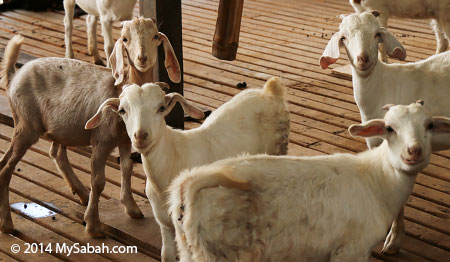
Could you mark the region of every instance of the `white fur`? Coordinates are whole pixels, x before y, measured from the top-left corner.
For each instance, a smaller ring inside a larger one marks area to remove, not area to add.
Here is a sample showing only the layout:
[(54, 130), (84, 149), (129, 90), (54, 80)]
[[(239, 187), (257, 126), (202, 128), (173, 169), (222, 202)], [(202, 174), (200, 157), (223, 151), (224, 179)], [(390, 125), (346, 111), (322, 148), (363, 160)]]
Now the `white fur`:
[[(450, 116), (450, 85), (450, 52), (446, 52), (415, 63), (399, 64), (385, 64), (377, 59), (378, 51), (377, 47), (379, 42), (384, 41), (389, 50), (398, 50), (398, 52), (404, 52), (403, 46), (387, 31), (380, 27), (375, 17), (370, 13), (365, 12), (361, 14), (352, 14), (345, 17), (340, 25), (340, 31), (335, 34), (336, 39), (346, 38), (342, 41), (339, 41), (339, 45), (332, 44), (333, 38), (329, 43), (337, 54), (325, 51), (321, 58), (321, 63), (332, 55), (337, 59), (339, 52), (339, 46), (345, 47), (350, 62), (352, 66), (352, 76), (355, 100), (360, 111), (362, 122), (377, 118), (381, 118), (384, 113), (381, 107), (386, 104), (407, 104), (420, 99), (425, 100), (425, 106), (432, 114)], [(433, 151), (450, 149), (450, 135), (438, 135), (433, 138)], [(381, 143), (381, 139), (368, 139), (368, 146), (372, 147)], [(367, 55), (369, 61), (365, 63), (359, 63), (358, 56)], [(381, 33), (382, 37), (375, 37), (375, 33)], [(325, 68), (332, 63), (327, 63), (321, 67)]]
[(200, 127), (187, 131), (175, 130), (165, 125), (164, 117), (171, 109), (176, 101), (181, 103), (186, 113), (200, 117), (202, 113), (188, 104), (181, 96), (177, 96), (177, 101), (172, 94), (165, 95), (158, 85), (147, 84), (142, 86), (133, 85), (126, 87), (120, 97), (120, 102), (112, 100), (110, 105), (116, 108), (123, 118), (134, 147), (142, 154), (144, 169), (147, 176), (147, 182), (146, 193), (152, 205), (153, 211), (161, 229), (163, 242), (162, 253), (162, 261), (175, 261), (176, 252), (175, 239), (175, 232), (166, 205), (168, 198), (166, 191), (170, 183), (182, 170), (246, 152), (253, 154), (259, 153), (276, 154), (287, 154), (289, 127), (289, 114), (284, 96), (285, 91), (278, 78), (271, 78), (266, 84), (263, 90), (259, 89), (252, 89), (244, 91), (237, 95), (213, 112)]
[[(372, 136), (379, 135), (386, 141), (378, 147), (356, 155), (344, 154), (310, 157), (297, 157), (260, 155), (254, 156), (245, 155), (218, 161), (212, 164), (184, 171), (171, 183), (169, 210), (176, 229), (176, 239), (182, 262), (235, 261), (243, 262), (252, 261), (267, 262), (271, 261), (296, 262), (330, 261), (335, 262), (368, 261), (370, 249), (383, 239), (392, 221), (402, 208), (412, 189), (417, 173), (428, 165), (431, 152), (431, 137), (433, 132), (450, 132), (450, 118), (430, 118), (419, 103), (408, 106), (393, 106), (383, 119), (371, 121), (363, 125), (353, 125), (349, 130), (352, 135)], [(408, 154), (411, 145), (422, 148), (421, 155)], [(388, 125), (396, 128), (391, 134), (385, 130)], [(415, 159), (415, 164), (409, 165), (403, 159)], [(429, 129), (429, 123), (434, 123), (434, 129)]]
[[(355, 11), (359, 13), (366, 11), (376, 10), (380, 12), (378, 19), (383, 27), (387, 28), (388, 21), (389, 17), (420, 19), (432, 19), (431, 24), (436, 36), (437, 43), (436, 54), (446, 51), (448, 47), (448, 39), (450, 36), (450, 16), (448, 15), (450, 12), (450, 0), (398, 0), (394, 1), (388, 0), (361, 0), (357, 1), (353, 0), (349, 0)], [(384, 59), (386, 59), (385, 54), (384, 55)]]
[(104, 38), (104, 48), (107, 59), (107, 66), (110, 67), (109, 57), (113, 49), (114, 43), (112, 35), (112, 27), (114, 22), (117, 21), (130, 20), (133, 14), (133, 10), (137, 0), (64, 0), (65, 18), (64, 16), (66, 56), (68, 58), (74, 58), (72, 45), (73, 16), (75, 3), (88, 13), (86, 18), (88, 41), (88, 53), (94, 56), (94, 62), (97, 64), (103, 64), (102, 60), (100, 57), (97, 46), (96, 33), (97, 21), (99, 17), (102, 29), (102, 34)]
[[(402, 46), (389, 31), (381, 27), (373, 14), (366, 12), (360, 14), (352, 14), (343, 18), (339, 32), (335, 33), (329, 42), (320, 60), (321, 68), (326, 68), (337, 60), (339, 56), (339, 47), (344, 47), (347, 52), (348, 58), (352, 67), (352, 77), (355, 101), (360, 111), (362, 122), (377, 118), (381, 118), (383, 114), (382, 105), (387, 104), (406, 104), (421, 99), (425, 101), (425, 108), (433, 114), (437, 115), (450, 116), (450, 85), (450, 52), (446, 52), (415, 63), (399, 64), (387, 64), (378, 60), (378, 43), (383, 42), (388, 55), (404, 59), (407, 53)], [(401, 240), (404, 236), (403, 213), (402, 211), (394, 222), (383, 249), (383, 253), (395, 254), (399, 251)], [(432, 147), (433, 151), (445, 150), (450, 148), (450, 134), (436, 134), (432, 140)], [(382, 140), (378, 138), (366, 138), (369, 148), (379, 145)], [(367, 61), (363, 61), (357, 57), (367, 56)]]
[[(158, 32), (152, 19), (137, 18), (124, 22), (121, 33), (129, 39), (125, 45), (120, 39), (116, 45), (118, 50), (125, 50), (141, 39), (149, 40), (147, 45), (153, 47), (154, 53), (148, 53), (149, 57), (145, 66), (146, 70), (140, 71), (135, 63), (124, 68), (123, 52), (115, 52), (112, 60), (117, 64), (114, 68), (114, 78), (111, 73), (111, 69), (76, 60), (64, 58), (40, 58), (25, 64), (20, 70), (16, 72), (15, 65), (23, 38), (17, 35), (8, 43), (2, 64), (2, 85), (6, 88), (12, 111), (15, 127), (13, 138), (10, 147), (0, 161), (0, 231), (10, 233), (14, 230), (10, 214), (8, 195), (9, 184), (14, 167), (29, 147), (38, 141), (40, 135), (44, 134), (53, 140), (50, 154), (68, 183), (70, 188), (80, 198), (82, 205), (88, 205), (85, 214), (86, 230), (91, 236), (98, 237), (103, 236), (98, 210), (98, 201), (105, 184), (105, 161), (114, 148), (118, 146), (121, 159), (121, 202), (126, 206), (126, 211), (131, 217), (139, 218), (143, 215), (132, 196), (131, 185), (132, 163), (130, 159), (131, 151), (131, 144), (122, 121), (114, 112), (107, 112), (103, 120), (95, 130), (85, 131), (84, 124), (93, 115), (104, 100), (113, 97), (119, 97), (123, 84), (153, 82), (153, 68), (157, 45), (164, 42), (166, 53), (170, 58), (166, 64), (170, 65), (169, 76), (175, 80), (180, 78), (180, 70), (174, 53), (167, 38)], [(87, 146), (92, 145), (92, 160), (91, 164), (92, 180), (92, 189), (90, 194), (74, 173), (67, 158), (66, 146)], [(130, 55), (129, 61), (135, 56)], [(159, 39), (153, 39), (156, 34)]]

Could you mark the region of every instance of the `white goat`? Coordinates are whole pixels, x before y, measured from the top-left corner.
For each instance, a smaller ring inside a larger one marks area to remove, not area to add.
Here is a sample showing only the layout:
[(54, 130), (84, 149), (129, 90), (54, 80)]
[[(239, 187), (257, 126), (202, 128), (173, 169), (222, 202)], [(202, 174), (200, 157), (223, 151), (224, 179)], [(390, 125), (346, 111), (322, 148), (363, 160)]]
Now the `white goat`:
[(175, 261), (176, 255), (175, 230), (171, 221), (167, 208), (168, 195), (166, 191), (171, 181), (178, 175), (181, 170), (208, 163), (245, 152), (251, 153), (286, 154), (288, 141), (289, 127), (289, 114), (284, 96), (285, 90), (281, 85), (279, 78), (271, 78), (265, 85), (263, 90), (252, 89), (244, 91), (234, 97), (211, 114), (201, 126), (195, 129), (187, 131), (175, 130), (165, 125), (164, 118), (171, 110), (176, 102), (180, 102), (185, 112), (196, 118), (201, 118), (203, 113), (191, 105), (180, 95), (173, 93), (164, 96), (164, 93), (157, 84), (133, 85), (127, 86), (119, 97), (107, 100), (99, 109), (99, 114), (95, 115), (86, 125), (87, 129), (94, 127), (98, 122), (104, 107), (111, 106), (122, 116), (133, 145), (142, 155), (144, 168), (147, 178), (146, 193), (152, 205), (153, 211), (161, 229), (163, 243), (162, 254), (162, 261)]
[(133, 14), (133, 10), (137, 0), (64, 0), (65, 17), (64, 18), (65, 34), (66, 58), (74, 58), (72, 43), (73, 20), (75, 3), (88, 13), (86, 18), (88, 47), (88, 54), (93, 56), (94, 63), (100, 65), (104, 65), (99, 53), (97, 46), (97, 21), (100, 16), (100, 20), (104, 42), (104, 48), (107, 60), (107, 66), (110, 67), (109, 57), (113, 49), (114, 41), (112, 35), (112, 27), (114, 22), (117, 21), (130, 20)]
[[(425, 108), (433, 114), (450, 117), (450, 85), (450, 52), (446, 52), (415, 63), (401, 64), (388, 64), (378, 61), (378, 43), (384, 42), (388, 56), (404, 59), (406, 55), (404, 48), (387, 29), (380, 26), (376, 18), (379, 14), (376, 10), (371, 13), (353, 14), (344, 17), (340, 25), (340, 30), (332, 36), (320, 60), (320, 65), (324, 69), (335, 62), (339, 57), (339, 49), (342, 45), (346, 50), (352, 69), (352, 77), (355, 101), (360, 111), (362, 122), (383, 117), (382, 105), (390, 103), (395, 104), (406, 104), (421, 98), (426, 102)], [(398, 252), (404, 232), (403, 221), (403, 211), (394, 222), (383, 249), (384, 253), (392, 254)], [(432, 137), (432, 151), (445, 150), (450, 148), (450, 134), (439, 134)], [(382, 140), (378, 138), (366, 138), (369, 148), (379, 145)]]
[(348, 129), (352, 135), (365, 137), (378, 136), (385, 140), (379, 147), (356, 155), (344, 154), (310, 157), (269, 156), (265, 155), (250, 156), (246, 155), (219, 161), (209, 165), (184, 171), (171, 183), (169, 211), (176, 229), (176, 239), (182, 262), (233, 261), (247, 262), (292, 261), (320, 261), (345, 262), (368, 261), (370, 249), (384, 237), (391, 222), (402, 208), (411, 192), (417, 173), (427, 166), (431, 153), (431, 138), (434, 133), (450, 133), (450, 118), (428, 116), (419, 102), (406, 106), (391, 106), (384, 119), (376, 119), (360, 125), (353, 125)]
[[(111, 69), (76, 60), (63, 58), (45, 58), (37, 59), (26, 64), (16, 73), (14, 67), (23, 38), (17, 35), (8, 43), (3, 63), (3, 84), (6, 88), (12, 110), (15, 127), (10, 147), (0, 161), (0, 230), (10, 234), (13, 230), (8, 197), (9, 183), (15, 166), (31, 145), (38, 141), (40, 135), (44, 134), (54, 141), (50, 150), (50, 155), (67, 181), (72, 191), (78, 195), (83, 205), (89, 204), (85, 213), (86, 231), (93, 237), (103, 236), (98, 213), (98, 201), (105, 184), (105, 163), (108, 156), (115, 147), (119, 147), (122, 179), (121, 200), (130, 216), (136, 218), (142, 217), (142, 213), (132, 197), (131, 184), (132, 163), (130, 159), (131, 144), (122, 121), (116, 114), (109, 111), (97, 129), (88, 131), (84, 129), (85, 122), (94, 114), (103, 101), (111, 97), (118, 97), (121, 92), (121, 86), (128, 83), (142, 83), (153, 80), (153, 67), (156, 61), (155, 56), (159, 44), (164, 43), (166, 59), (169, 75), (173, 81), (179, 81), (181, 76), (178, 62), (168, 40), (162, 33), (158, 33), (157, 28), (152, 20), (140, 18), (124, 22), (121, 39), (117, 41), (114, 53), (111, 57), (115, 79), (111, 76)], [(92, 175), (92, 189), (90, 195), (73, 171), (67, 158), (66, 146), (89, 146), (93, 146), (91, 167)], [(129, 61), (133, 61), (138, 54), (145, 54), (150, 57), (144, 65), (139, 65), (147, 71), (139, 71), (138, 63), (131, 63), (127, 70), (123, 68), (123, 49), (127, 50)]]
[[(376, 10), (380, 12), (378, 19), (380, 22), (381, 26), (387, 28), (389, 17), (424, 19), (432, 19), (431, 24), (436, 37), (437, 43), (436, 54), (446, 51), (449, 43), (448, 40), (450, 36), (450, 0), (398, 0), (394, 1), (390, 0), (348, 0), (358, 14), (367, 11)], [(386, 53), (382, 50), (383, 61), (387, 61)]]

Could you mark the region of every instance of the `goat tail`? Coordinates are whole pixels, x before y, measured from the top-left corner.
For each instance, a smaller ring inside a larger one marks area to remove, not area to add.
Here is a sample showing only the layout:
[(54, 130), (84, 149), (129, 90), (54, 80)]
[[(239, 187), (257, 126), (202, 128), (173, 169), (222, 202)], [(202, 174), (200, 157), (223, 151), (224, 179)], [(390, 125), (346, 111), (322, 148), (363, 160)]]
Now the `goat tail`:
[(4, 84), (6, 89), (8, 88), (10, 80), (12, 79), (12, 75), (16, 72), (16, 69), (15, 65), (18, 59), (20, 51), (21, 46), (24, 40), (24, 37), (20, 35), (15, 35), (8, 43), (5, 49), (4, 54), (3, 60), (1, 64), (1, 68), (0, 75), (2, 79), (2, 84)]
[(286, 88), (281, 84), (281, 79), (278, 77), (272, 77), (268, 80), (267, 80), (264, 86), (263, 91), (264, 89), (264, 94), (269, 95), (280, 98), (282, 98), (284, 97), (286, 92)]
[(190, 170), (183, 171), (173, 182), (169, 191), (171, 192), (170, 201), (170, 213), (174, 214), (177, 217), (183, 216), (184, 212), (191, 208), (196, 200), (198, 194), (201, 190), (220, 186), (238, 189), (246, 191), (250, 190), (250, 181), (242, 180), (232, 177), (233, 168), (226, 166), (213, 167), (204, 166), (206, 167), (201, 167)]

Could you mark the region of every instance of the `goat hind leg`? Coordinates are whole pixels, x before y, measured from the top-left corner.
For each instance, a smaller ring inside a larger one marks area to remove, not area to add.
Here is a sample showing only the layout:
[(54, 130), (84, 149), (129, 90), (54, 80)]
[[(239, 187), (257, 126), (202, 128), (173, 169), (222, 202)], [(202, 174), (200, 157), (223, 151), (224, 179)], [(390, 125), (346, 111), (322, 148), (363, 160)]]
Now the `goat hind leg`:
[(72, 41), (73, 21), (75, 2), (75, 0), (64, 0), (64, 6), (65, 14), (64, 18), (65, 36), (65, 46), (66, 48), (65, 53), (65, 57), (68, 58), (74, 58), (74, 55), (72, 45)]
[(77, 194), (83, 206), (87, 206), (89, 199), (89, 192), (75, 174), (67, 157), (67, 151), (66, 146), (61, 145), (55, 142), (53, 142), (51, 146), (49, 154), (55, 163), (60, 173), (61, 173), (68, 184), (73, 194)]
[(92, 55), (93, 57), (93, 61), (95, 64), (104, 66), (105, 65), (99, 54), (97, 43), (97, 25), (98, 17), (93, 15), (88, 14), (86, 18), (87, 29), (88, 47), (88, 55)]
[(94, 146), (93, 149), (91, 159), (91, 189), (88, 206), (87, 207), (84, 218), (86, 223), (86, 231), (91, 237), (100, 238), (104, 236), (102, 225), (100, 222), (98, 206), (99, 205), (100, 195), (104, 189), (105, 183), (105, 167), (106, 161), (108, 156), (112, 150), (112, 148), (106, 148), (103, 146)]
[(120, 198), (121, 202), (125, 207), (128, 215), (133, 218), (142, 218), (143, 214), (133, 198), (131, 188), (131, 180), (133, 165), (131, 158), (130, 160), (131, 152), (131, 144), (125, 144), (119, 145), (120, 160), (121, 178), (121, 189)]
[(13, 233), (14, 228), (11, 216), (11, 212), (9, 204), (9, 186), (12, 175), (15, 168), (17, 164), (26, 152), (28, 148), (32, 146), (39, 138), (39, 134), (35, 133), (27, 132), (21, 132), (15, 130), (10, 147), (2, 160), (2, 162), (5, 158), (6, 162), (0, 172), (0, 231), (6, 233)]
[(114, 45), (114, 41), (112, 35), (112, 31), (113, 23), (114, 21), (104, 19), (100, 18), (101, 21), (102, 33), (104, 40), (104, 49), (107, 61), (107, 67), (111, 67), (109, 59), (110, 54), (111, 55)]

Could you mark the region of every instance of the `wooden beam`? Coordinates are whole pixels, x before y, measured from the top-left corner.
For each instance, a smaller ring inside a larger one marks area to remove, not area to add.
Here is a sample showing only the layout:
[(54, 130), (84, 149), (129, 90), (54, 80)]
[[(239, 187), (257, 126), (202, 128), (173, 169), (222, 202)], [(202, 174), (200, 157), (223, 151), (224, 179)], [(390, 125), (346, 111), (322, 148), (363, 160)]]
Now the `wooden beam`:
[[(175, 83), (171, 82), (166, 72), (164, 64), (164, 51), (162, 46), (159, 47), (158, 58), (158, 66), (161, 70), (157, 72), (158, 77), (154, 79), (159, 79), (158, 81), (167, 82), (170, 86), (169, 92), (175, 92), (183, 94), (183, 66), (182, 43), (182, 32), (181, 9), (181, 1), (177, 0), (140, 0), (140, 13), (145, 17), (149, 17), (156, 18), (160, 31), (167, 35), (171, 43), (179, 62), (182, 74), (181, 83)], [(183, 129), (184, 127), (184, 113), (180, 105), (177, 104), (172, 111), (166, 118), (166, 122), (173, 127)]]
[(212, 55), (220, 59), (225, 60), (235, 60), (238, 47), (241, 22), (243, 7), (244, 0), (220, 0), (217, 19), (215, 32), (213, 40)]

